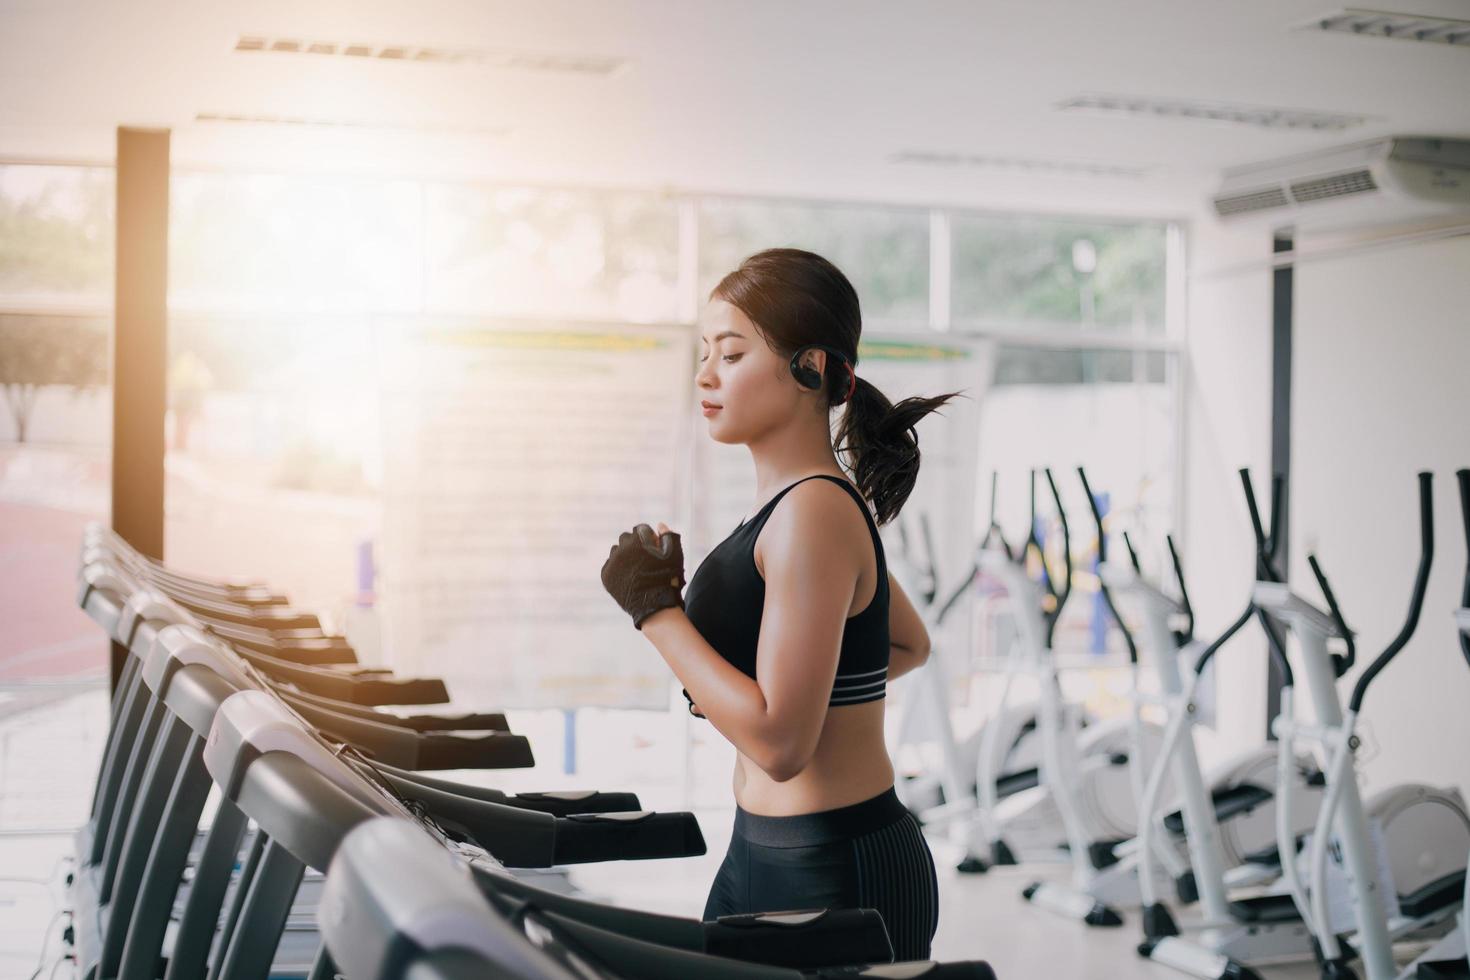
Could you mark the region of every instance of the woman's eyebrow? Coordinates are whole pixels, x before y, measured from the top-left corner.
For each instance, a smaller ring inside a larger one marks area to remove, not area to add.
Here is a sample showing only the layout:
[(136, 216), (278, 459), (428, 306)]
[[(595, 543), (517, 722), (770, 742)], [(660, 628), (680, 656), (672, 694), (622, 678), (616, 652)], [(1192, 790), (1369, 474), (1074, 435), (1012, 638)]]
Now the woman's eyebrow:
[[(726, 330), (718, 334), (712, 342), (716, 343), (728, 337), (731, 337), (739, 339), (745, 339), (744, 335), (734, 331)], [(700, 340), (704, 341), (703, 336)]]

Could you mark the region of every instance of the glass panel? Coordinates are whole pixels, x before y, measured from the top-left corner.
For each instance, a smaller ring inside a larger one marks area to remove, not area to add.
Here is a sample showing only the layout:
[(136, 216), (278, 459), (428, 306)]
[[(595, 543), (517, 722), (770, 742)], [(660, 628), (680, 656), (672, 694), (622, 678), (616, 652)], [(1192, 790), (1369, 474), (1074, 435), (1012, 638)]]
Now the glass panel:
[[(107, 675), (107, 644), (99, 629), (76, 606), (77, 561), (84, 525), (107, 518), (110, 507), (111, 390), (108, 371), (114, 255), (114, 175), (110, 168), (22, 165), (0, 165), (0, 438), (0, 623), (0, 714), (25, 715), (71, 690), (95, 690)], [(45, 826), (71, 804), (45, 795), (45, 773), (0, 758), (6, 782), (0, 786), (0, 826)], [(65, 747), (78, 748), (75, 737)]]
[(114, 178), (112, 169), (29, 165), (0, 165), (0, 293), (10, 306), (21, 297), (83, 299), (111, 306), (113, 286)]
[(673, 201), (646, 194), (487, 187), (482, 185), (436, 184), (427, 185), (427, 309), (442, 312), (645, 322), (673, 321), (677, 316), (679, 232), (677, 206)]
[(292, 605), (324, 615), (340, 630), (352, 614), (359, 591), (371, 591), (371, 555), (380, 521), (378, 393), (375, 339), (365, 316), (306, 314), (295, 316), (177, 315), (171, 318), (166, 506), (166, 555), (171, 566), (210, 577), (261, 579), (290, 598)]
[(796, 247), (813, 251), (832, 261), (850, 279), (858, 293), (865, 322), (893, 321), (892, 326), (928, 326), (929, 236), (927, 212), (756, 201), (712, 200), (699, 203), (699, 300), (702, 304), (718, 281), (749, 255), (770, 247)]
[[(97, 720), (106, 718), (108, 646), (104, 633), (75, 604), (80, 542), (87, 522), (107, 519), (110, 508), (111, 389), (108, 370), (114, 259), (114, 177), (111, 168), (0, 165), (0, 394), (0, 642), (0, 832), (34, 833), (76, 826), (86, 815), (90, 791), (86, 779), (57, 779), (56, 759), (65, 759), (73, 772), (94, 774), (104, 733)], [(50, 873), (38, 864), (32, 873), (39, 877)]]
[(1101, 224), (1018, 216), (962, 215), (953, 218), (952, 312), (956, 323), (1013, 326), (1018, 321), (1032, 325), (1161, 336), (1165, 331), (1166, 224)]

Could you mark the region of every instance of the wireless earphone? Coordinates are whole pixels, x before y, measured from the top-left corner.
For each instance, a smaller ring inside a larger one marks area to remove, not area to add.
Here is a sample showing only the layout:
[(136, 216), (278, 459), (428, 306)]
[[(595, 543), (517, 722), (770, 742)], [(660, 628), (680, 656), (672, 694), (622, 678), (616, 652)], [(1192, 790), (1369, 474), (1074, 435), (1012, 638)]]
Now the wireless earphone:
[(848, 390), (841, 400), (832, 404), (839, 405), (850, 399), (855, 390), (856, 381), (853, 363), (847, 355), (836, 349), (822, 345), (807, 345), (797, 350), (792, 356), (790, 365), (793, 375), (799, 384), (811, 390), (821, 390), (823, 383), (822, 374), (813, 368), (801, 364), (800, 359), (805, 352), (812, 350), (820, 350), (840, 360), (848, 370), (850, 381)]

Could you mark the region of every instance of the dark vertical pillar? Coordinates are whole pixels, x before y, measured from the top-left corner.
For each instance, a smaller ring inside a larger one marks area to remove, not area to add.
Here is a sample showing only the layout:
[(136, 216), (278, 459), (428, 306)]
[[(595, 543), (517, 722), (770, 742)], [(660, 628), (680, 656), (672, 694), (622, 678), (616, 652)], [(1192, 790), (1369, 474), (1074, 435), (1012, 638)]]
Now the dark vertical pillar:
[[(1291, 403), (1294, 266), (1289, 261), (1274, 268), (1272, 295), (1272, 400), (1271, 423), (1271, 473), (1283, 478), (1282, 503), (1278, 524), (1269, 531), (1276, 543), (1275, 563), (1284, 580), (1289, 576), (1289, 518), (1291, 443)], [(1269, 660), (1267, 691), (1266, 737), (1271, 740), (1270, 722), (1280, 712), (1280, 694), (1284, 680), (1274, 658)], [(1295, 245), (1290, 231), (1275, 234), (1272, 254), (1290, 253)]]
[[(119, 127), (117, 137), (116, 172), (116, 248), (112, 380), (114, 394), (111, 497), (111, 527), (141, 553), (162, 559), (164, 542), (164, 476), (167, 330), (166, 315), (170, 155), (170, 131)], [(114, 643), (111, 659), (111, 682), (116, 685), (126, 652)]]

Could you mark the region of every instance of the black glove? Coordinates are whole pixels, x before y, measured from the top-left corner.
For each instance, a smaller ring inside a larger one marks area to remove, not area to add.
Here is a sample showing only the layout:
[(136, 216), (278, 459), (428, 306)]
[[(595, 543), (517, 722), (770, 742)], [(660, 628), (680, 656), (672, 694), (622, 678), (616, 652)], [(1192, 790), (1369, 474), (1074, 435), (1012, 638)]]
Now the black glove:
[(648, 524), (640, 524), (631, 532), (622, 533), (601, 570), (601, 580), (608, 592), (632, 618), (635, 626), (640, 629), (643, 621), (658, 610), (676, 606), (683, 609), (681, 589), (685, 583), (683, 567), (684, 561), (680, 537), (675, 531), (657, 535)]

